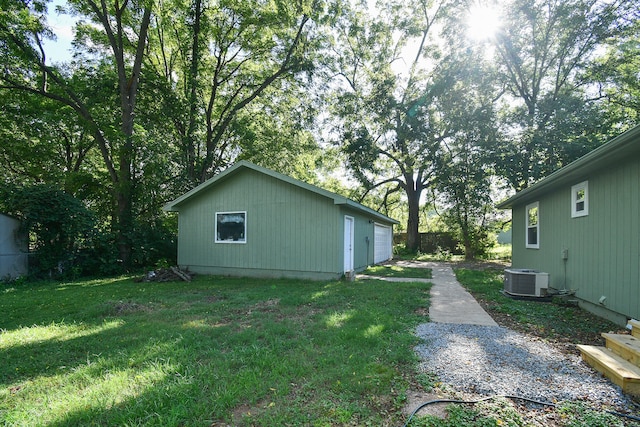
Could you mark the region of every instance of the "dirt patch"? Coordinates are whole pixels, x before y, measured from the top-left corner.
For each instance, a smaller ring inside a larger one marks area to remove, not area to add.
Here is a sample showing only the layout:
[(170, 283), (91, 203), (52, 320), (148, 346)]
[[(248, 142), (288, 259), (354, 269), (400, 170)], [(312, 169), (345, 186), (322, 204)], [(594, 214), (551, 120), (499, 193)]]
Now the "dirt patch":
[(258, 402), (254, 405), (242, 404), (236, 407), (232, 412), (232, 419), (230, 423), (223, 421), (216, 421), (212, 423), (210, 427), (230, 427), (242, 425), (253, 425), (250, 421), (252, 417), (260, 415), (274, 404), (267, 400), (262, 401)]
[(511, 261), (495, 260), (488, 261), (478, 260), (468, 261), (451, 262), (447, 264), (454, 268), (459, 268), (479, 270), (485, 270), (490, 269), (503, 270), (511, 266)]
[(153, 310), (152, 306), (131, 301), (106, 301), (107, 308), (106, 310), (109, 315), (125, 315), (129, 314), (149, 312)]
[(435, 266), (448, 266), (454, 269), (459, 268), (482, 270), (492, 269), (503, 270), (511, 265), (510, 261), (496, 260), (492, 260), (488, 261), (484, 260), (460, 261), (429, 261), (403, 260), (395, 259), (383, 265), (396, 265), (404, 267), (419, 268), (432, 268)]
[(211, 303), (211, 304), (226, 300), (227, 299), (226, 296), (216, 295), (213, 295), (206, 297), (205, 300), (207, 303)]
[(415, 314), (419, 315), (420, 316), (428, 316), (429, 312), (429, 309), (424, 307), (419, 307), (419, 308), (415, 310)]
[[(445, 399), (445, 397), (440, 394), (436, 394), (435, 392), (429, 392), (410, 390), (407, 393), (407, 402), (402, 412), (408, 417), (420, 406), (428, 402)], [(423, 417), (428, 415), (444, 419), (447, 417), (446, 407), (448, 403), (434, 403), (424, 406), (414, 415)]]
[(452, 405), (464, 405), (477, 411), (485, 416), (495, 416), (494, 412), (497, 407), (506, 406), (517, 412), (527, 426), (538, 427), (557, 427), (566, 425), (565, 421), (560, 413), (554, 407), (531, 404), (524, 402), (502, 398), (503, 403), (499, 403), (499, 399), (491, 399), (477, 403), (465, 403), (435, 402), (441, 400), (453, 400), (471, 402), (486, 399), (487, 396), (464, 393), (452, 392), (436, 387), (430, 392), (411, 390), (407, 392), (407, 403), (403, 409), (406, 420), (419, 407), (426, 403), (430, 403), (419, 410), (413, 417), (421, 417), (430, 416), (444, 419), (448, 417), (447, 406)]
[(274, 298), (276, 299), (271, 299), (264, 301), (259, 302), (253, 305), (246, 311), (245, 315), (250, 315), (254, 312), (263, 313), (276, 312), (280, 303), (280, 299)]
[(242, 404), (234, 409), (232, 413), (232, 425), (240, 425), (246, 417), (250, 417), (258, 412), (258, 408), (251, 406), (247, 404)]

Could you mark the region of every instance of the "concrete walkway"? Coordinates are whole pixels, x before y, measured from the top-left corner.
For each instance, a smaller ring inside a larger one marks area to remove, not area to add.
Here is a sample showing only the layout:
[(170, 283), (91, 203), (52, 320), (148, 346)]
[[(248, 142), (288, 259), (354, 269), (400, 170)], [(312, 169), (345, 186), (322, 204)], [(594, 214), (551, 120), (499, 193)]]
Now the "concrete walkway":
[[(490, 326), (498, 326), (497, 324), (472, 296), (457, 280), (451, 267), (445, 264), (434, 262), (421, 262), (399, 261), (397, 265), (416, 268), (432, 268), (432, 279), (419, 279), (377, 278), (382, 280), (397, 281), (416, 281), (432, 283), (429, 316), (432, 322), (441, 323), (464, 324)], [(362, 275), (358, 278), (373, 278)]]
[(451, 267), (443, 264), (431, 263), (436, 265), (431, 266), (432, 272), (431, 304), (429, 310), (429, 317), (432, 322), (443, 323), (465, 324), (491, 326), (498, 326), (497, 324), (472, 296), (457, 280)]

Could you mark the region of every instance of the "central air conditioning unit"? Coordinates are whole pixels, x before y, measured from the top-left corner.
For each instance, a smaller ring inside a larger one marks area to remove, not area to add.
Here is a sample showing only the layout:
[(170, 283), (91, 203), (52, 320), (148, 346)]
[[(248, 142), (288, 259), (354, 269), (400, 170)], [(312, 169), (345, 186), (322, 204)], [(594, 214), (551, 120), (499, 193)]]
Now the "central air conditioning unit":
[(541, 297), (546, 296), (549, 283), (549, 274), (535, 270), (527, 269), (506, 269), (504, 277), (504, 291), (510, 295), (523, 296), (530, 296)]

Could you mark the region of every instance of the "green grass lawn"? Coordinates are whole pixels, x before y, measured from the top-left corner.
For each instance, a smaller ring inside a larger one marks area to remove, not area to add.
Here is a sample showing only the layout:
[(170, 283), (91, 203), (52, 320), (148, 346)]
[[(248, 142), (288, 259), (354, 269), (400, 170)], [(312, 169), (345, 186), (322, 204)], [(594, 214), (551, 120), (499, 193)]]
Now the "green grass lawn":
[(415, 278), (428, 279), (432, 279), (432, 273), (430, 268), (419, 268), (405, 267), (397, 265), (377, 265), (375, 266), (371, 266), (364, 270), (362, 274), (381, 277)]
[(622, 329), (618, 325), (587, 312), (576, 306), (567, 305), (559, 299), (549, 302), (539, 302), (531, 300), (520, 300), (508, 297), (502, 293), (503, 287), (503, 270), (488, 270), (482, 271), (466, 269), (456, 269), (457, 280), (472, 293), (477, 300), (481, 301), (489, 312), (497, 321), (501, 318), (507, 321), (509, 327), (516, 330), (549, 339), (577, 344), (595, 344), (602, 345), (601, 333)]
[[(409, 388), (430, 388), (428, 374), (417, 372), (413, 326), (428, 320), (423, 314), (428, 306), (429, 284), (364, 280), (353, 282), (317, 282), (199, 277), (192, 283), (135, 283), (130, 277), (67, 283), (0, 285), (0, 424), (8, 426), (350, 426), (402, 426), (407, 417), (401, 413)], [(457, 269), (457, 278), (493, 313), (511, 317), (513, 329), (557, 339), (598, 333), (612, 325), (570, 306), (513, 300), (502, 295), (501, 272)], [(410, 427), (529, 425), (513, 403), (497, 401), (471, 407), (449, 406), (447, 420), (429, 416), (413, 418)], [(561, 426), (594, 426), (631, 425), (607, 413), (591, 411), (569, 401), (556, 409)], [(418, 272), (388, 270), (386, 275), (407, 276)]]
[(413, 326), (428, 319), (420, 315), (428, 305), (428, 283), (393, 283), (371, 280), (348, 282), (315, 282), (198, 277), (193, 283), (136, 283), (129, 278), (123, 278), (64, 283), (0, 285), (0, 424), (8, 426), (89, 426), (93, 425), (198, 426), (225, 425), (249, 426), (304, 425), (313, 426), (356, 425), (402, 425), (405, 393), (417, 371)]

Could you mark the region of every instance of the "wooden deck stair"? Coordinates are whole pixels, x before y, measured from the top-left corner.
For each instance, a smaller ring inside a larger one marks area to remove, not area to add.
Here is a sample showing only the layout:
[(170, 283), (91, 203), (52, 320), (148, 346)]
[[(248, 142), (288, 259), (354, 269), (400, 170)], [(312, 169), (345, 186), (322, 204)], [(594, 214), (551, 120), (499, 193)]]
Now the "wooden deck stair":
[(606, 343), (606, 347), (582, 345), (577, 346), (582, 355), (582, 359), (588, 364), (616, 384), (621, 387), (624, 392), (636, 396), (640, 396), (640, 321), (630, 320), (632, 335), (613, 334), (603, 333), (602, 335)]
[(640, 321), (636, 320), (631, 320), (627, 323), (631, 326), (632, 330), (632, 336), (635, 336), (636, 338), (640, 338)]

